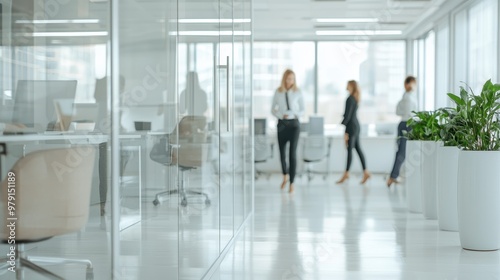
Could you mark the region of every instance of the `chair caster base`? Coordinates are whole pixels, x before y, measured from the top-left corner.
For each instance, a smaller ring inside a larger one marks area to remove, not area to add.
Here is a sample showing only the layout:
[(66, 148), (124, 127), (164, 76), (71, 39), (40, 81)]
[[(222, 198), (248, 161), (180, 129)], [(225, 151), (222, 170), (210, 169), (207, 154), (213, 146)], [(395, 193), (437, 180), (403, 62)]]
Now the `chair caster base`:
[(156, 198), (153, 202), (153, 205), (156, 206), (160, 204), (160, 201), (157, 199)]
[(181, 206), (186, 207), (187, 205), (188, 204), (186, 199), (182, 199), (181, 204)]
[(211, 206), (211, 201), (208, 199), (205, 200), (205, 205), (209, 206), (210, 204)]

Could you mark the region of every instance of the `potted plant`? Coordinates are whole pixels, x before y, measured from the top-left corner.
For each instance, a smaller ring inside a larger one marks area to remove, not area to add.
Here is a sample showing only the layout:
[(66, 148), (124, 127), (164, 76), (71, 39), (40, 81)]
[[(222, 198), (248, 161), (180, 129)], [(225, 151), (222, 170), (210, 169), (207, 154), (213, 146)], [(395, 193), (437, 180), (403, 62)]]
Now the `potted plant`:
[(500, 109), (500, 85), (495, 85), (489, 80), (484, 85), (479, 95), (475, 95), (472, 90), (468, 91), (462, 88), (459, 96), (452, 94), (448, 95), (461, 109), (457, 114), (459, 121), (454, 127), (460, 149), (458, 160), (458, 198), (457, 202), (459, 235), (461, 244), (464, 249), (477, 250), (498, 250), (500, 246), (500, 173), (498, 169), (500, 165), (500, 124), (497, 117), (497, 113)]
[(440, 128), (439, 119), (440, 111), (423, 111), (414, 113), (416, 117), (409, 121), (409, 125), (413, 128), (417, 128), (418, 133), (418, 137), (421, 142), (420, 150), (421, 152), (421, 167), (422, 207), (425, 218), (430, 219), (437, 219), (437, 174), (436, 170), (437, 166), (437, 150), (439, 143), (437, 142), (440, 138)]
[(409, 211), (413, 213), (422, 213), (422, 198), (421, 175), (421, 139), (424, 132), (424, 127), (420, 123), (416, 116), (415, 116), (408, 120), (407, 124), (409, 131), (404, 133), (403, 137), (407, 137), (406, 152), (406, 157), (404, 166), (405, 170), (405, 180), (407, 199), (407, 206)]
[(437, 156), (437, 171), (438, 209), (438, 222), (440, 230), (449, 231), (458, 231), (457, 195), (458, 158), (459, 152), (458, 145), (459, 141), (457, 133), (457, 125), (461, 125), (463, 121), (458, 114), (463, 108), (457, 105), (455, 108), (439, 108), (441, 125), (440, 128), (440, 138), (443, 144), (438, 147)]

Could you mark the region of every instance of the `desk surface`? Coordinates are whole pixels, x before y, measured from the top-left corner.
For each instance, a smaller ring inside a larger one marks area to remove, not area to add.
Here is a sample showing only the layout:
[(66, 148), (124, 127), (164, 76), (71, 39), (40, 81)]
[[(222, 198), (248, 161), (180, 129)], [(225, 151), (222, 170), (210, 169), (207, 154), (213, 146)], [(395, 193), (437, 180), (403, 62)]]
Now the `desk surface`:
[[(0, 142), (4, 143), (19, 142), (45, 141), (64, 140), (87, 140), (91, 143), (97, 143), (106, 141), (109, 139), (109, 135), (105, 134), (72, 134), (67, 133), (53, 134), (45, 134), (41, 133), (39, 134), (10, 135), (0, 135)], [(143, 136), (149, 134), (123, 134), (119, 135), (119, 139), (139, 139)]]

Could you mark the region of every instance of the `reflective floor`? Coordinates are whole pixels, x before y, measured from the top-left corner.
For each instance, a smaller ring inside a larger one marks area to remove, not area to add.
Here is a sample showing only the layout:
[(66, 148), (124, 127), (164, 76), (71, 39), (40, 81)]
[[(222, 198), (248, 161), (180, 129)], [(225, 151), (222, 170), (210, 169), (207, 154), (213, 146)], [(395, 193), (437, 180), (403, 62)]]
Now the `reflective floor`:
[(461, 250), (458, 233), (439, 231), (437, 221), (425, 220), (422, 215), (408, 213), (406, 209), (404, 185), (399, 185), (388, 191), (381, 176), (374, 176), (365, 187), (358, 184), (361, 178), (351, 178), (347, 184), (339, 186), (332, 183), (338, 177), (332, 176), (325, 181), (319, 176), (308, 184), (304, 179), (299, 179), (294, 195), (279, 191), (279, 177), (275, 176), (268, 180), (264, 178), (256, 181), (255, 212), (253, 221), (235, 243), (234, 248), (228, 253), (219, 270), (211, 279), (296, 279), (463, 279), (500, 279), (500, 252), (476, 252)]
[[(374, 176), (365, 187), (358, 184), (361, 178), (353, 176), (348, 183), (338, 186), (333, 183), (338, 175), (332, 175), (325, 181), (318, 175), (309, 185), (304, 177), (298, 179), (295, 194), (279, 191), (279, 176), (257, 180), (255, 194), (255, 213), (222, 262), (220, 268), (213, 276), (213, 280), (233, 279), (237, 280), (252, 279), (258, 280), (305, 279), (424, 279), (500, 279), (500, 252), (476, 252), (461, 250), (458, 233), (439, 231), (437, 221), (425, 220), (422, 215), (408, 213), (405, 206), (405, 194), (403, 184), (387, 190), (382, 176)], [(213, 227), (212, 210), (218, 209), (217, 201), (197, 219), (182, 220), (183, 234), (179, 237), (177, 217), (192, 217), (178, 210), (178, 201), (166, 201), (159, 207), (153, 206), (151, 202), (155, 189), (144, 194), (142, 222), (123, 231), (121, 235), (121, 255), (122, 273), (118, 279), (199, 279), (214, 259), (213, 253), (218, 236), (208, 229)], [(99, 207), (91, 207), (91, 214), (88, 226), (80, 233), (55, 238), (28, 246), (28, 256), (58, 256), (92, 259), (95, 269), (95, 279), (109, 279), (110, 269), (109, 219), (99, 217)], [(66, 279), (86, 279), (84, 266), (56, 265), (48, 268)], [(24, 279), (46, 279), (27, 270)], [(15, 279), (14, 275), (0, 272), (0, 279)], [(203, 234), (200, 234), (200, 224), (204, 225)], [(203, 243), (203, 246), (193, 246), (194, 242)], [(182, 255), (180, 263), (176, 261)]]

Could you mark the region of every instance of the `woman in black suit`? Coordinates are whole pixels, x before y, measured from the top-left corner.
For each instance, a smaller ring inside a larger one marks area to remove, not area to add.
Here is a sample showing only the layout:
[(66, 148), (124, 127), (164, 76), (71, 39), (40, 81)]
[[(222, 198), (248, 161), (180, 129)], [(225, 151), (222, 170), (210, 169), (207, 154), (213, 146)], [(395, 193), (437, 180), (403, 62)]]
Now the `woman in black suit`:
[(356, 81), (352, 80), (348, 82), (347, 89), (350, 94), (346, 101), (346, 107), (344, 115), (344, 119), (342, 123), (346, 128), (344, 138), (346, 144), (347, 150), (347, 162), (346, 169), (341, 179), (336, 183), (341, 184), (349, 178), (349, 172), (352, 160), (352, 153), (353, 147), (356, 151), (360, 159), (363, 169), (363, 178), (361, 182), (363, 185), (370, 177), (370, 173), (367, 171), (366, 166), (364, 155), (361, 149), (360, 142), (360, 126), (359, 122), (357, 118), (357, 113), (358, 105), (360, 98), (360, 92), (359, 87)]

